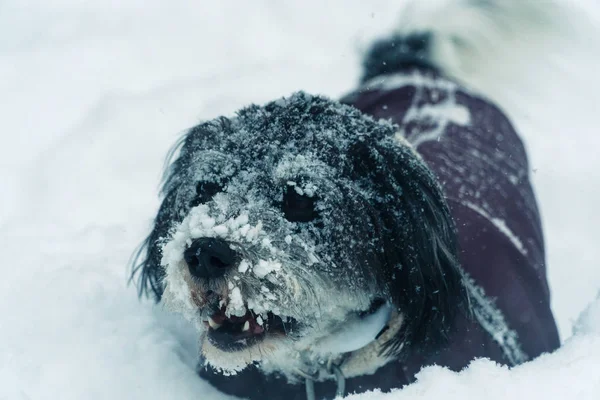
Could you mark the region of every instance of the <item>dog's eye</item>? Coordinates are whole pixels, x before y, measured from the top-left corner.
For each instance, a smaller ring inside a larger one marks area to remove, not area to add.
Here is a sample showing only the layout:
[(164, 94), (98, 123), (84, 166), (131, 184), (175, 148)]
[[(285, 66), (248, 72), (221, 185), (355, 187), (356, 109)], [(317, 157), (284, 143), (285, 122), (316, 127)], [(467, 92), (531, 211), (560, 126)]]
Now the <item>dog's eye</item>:
[(291, 222), (308, 222), (317, 218), (318, 214), (315, 208), (315, 198), (299, 194), (293, 186), (287, 186), (286, 191), (284, 194), (282, 207), (286, 219)]
[(200, 181), (196, 187), (196, 195), (190, 204), (193, 207), (203, 204), (209, 201), (218, 193), (222, 191), (223, 187), (219, 184), (214, 182)]

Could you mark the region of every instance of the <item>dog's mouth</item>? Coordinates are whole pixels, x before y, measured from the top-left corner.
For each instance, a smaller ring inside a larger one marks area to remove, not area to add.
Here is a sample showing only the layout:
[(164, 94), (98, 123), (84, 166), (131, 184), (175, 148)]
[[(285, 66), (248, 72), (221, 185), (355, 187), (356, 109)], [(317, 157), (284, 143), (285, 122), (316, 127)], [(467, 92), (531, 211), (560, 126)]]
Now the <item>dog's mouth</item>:
[(286, 317), (281, 317), (269, 311), (266, 315), (257, 315), (249, 309), (244, 316), (227, 316), (223, 307), (222, 309), (212, 315), (205, 321), (205, 325), (208, 331), (207, 337), (212, 345), (223, 351), (232, 352), (240, 351), (244, 349), (252, 346), (262, 341), (268, 336), (282, 337), (287, 336), (293, 333), (297, 330), (298, 325), (297, 321), (292, 318)]

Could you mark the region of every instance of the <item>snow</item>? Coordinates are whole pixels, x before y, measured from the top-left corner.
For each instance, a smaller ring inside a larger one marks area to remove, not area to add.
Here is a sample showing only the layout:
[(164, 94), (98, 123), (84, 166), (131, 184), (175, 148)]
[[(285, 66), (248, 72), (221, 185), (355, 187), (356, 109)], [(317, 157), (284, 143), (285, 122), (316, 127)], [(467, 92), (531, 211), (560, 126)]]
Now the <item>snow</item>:
[[(157, 192), (165, 155), (183, 130), (203, 119), (232, 114), (240, 106), (286, 96), (299, 89), (336, 97), (351, 89), (359, 76), (360, 51), (376, 35), (387, 31), (395, 18), (396, 0), (347, 0), (276, 3), (269, 1), (199, 4), (184, 1), (132, 0), (125, 2), (60, 0), (51, 2), (10, 0), (3, 2), (0, 23), (0, 95), (3, 125), (0, 152), (0, 235), (3, 245), (0, 314), (0, 399), (120, 399), (223, 398), (195, 376), (196, 339), (193, 328), (178, 317), (137, 299), (133, 286), (127, 286), (129, 258), (147, 232), (158, 204)], [(516, 87), (499, 82), (496, 95), (526, 139), (546, 232), (549, 274), (555, 312), (564, 345), (559, 351), (510, 370), (481, 359), (459, 374), (433, 366), (422, 371), (416, 384), (392, 394), (363, 394), (353, 399), (387, 399), (488, 398), (593, 399), (600, 397), (600, 299), (590, 304), (600, 289), (599, 215), (596, 211), (600, 200), (597, 121), (600, 81), (595, 70), (599, 54), (588, 47), (597, 45), (587, 39), (585, 51), (566, 57), (562, 48), (548, 56), (561, 72), (558, 77), (546, 68), (530, 71), (526, 78), (545, 82), (542, 91)], [(579, 0), (591, 18), (600, 19), (600, 6)], [(217, 222), (204, 220), (204, 229), (221, 229)]]
[(465, 202), (464, 204), (471, 209), (479, 214), (483, 217), (490, 221), (493, 225), (509, 239), (515, 247), (521, 254), (526, 255), (527, 251), (519, 237), (515, 235), (511, 229), (509, 228), (504, 220), (490, 216), (486, 211), (476, 205), (469, 202)]
[(385, 394), (374, 392), (346, 397), (353, 400), (374, 400), (437, 399), (442, 398), (450, 400), (459, 399), (479, 399), (484, 398), (488, 400), (513, 399), (563, 399), (567, 398), (588, 399), (597, 399), (600, 392), (600, 378), (597, 373), (600, 356), (600, 296), (586, 311), (578, 322), (578, 326), (586, 326), (577, 335), (567, 340), (560, 349), (553, 353), (543, 355), (536, 360), (510, 369), (485, 359), (476, 360), (466, 369), (458, 373), (436, 366), (424, 368), (418, 375), (416, 383), (402, 390)]
[[(452, 123), (461, 126), (466, 126), (470, 124), (471, 120), (471, 116), (468, 108), (463, 105), (457, 103), (455, 93), (458, 86), (453, 82), (441, 80), (436, 80), (415, 72), (409, 75), (403, 74), (398, 74), (382, 77), (383, 76), (376, 77), (364, 84), (368, 87), (390, 90), (406, 86), (424, 86), (437, 89), (433, 92), (432, 97), (438, 97), (440, 92), (448, 92), (448, 98), (435, 104), (414, 105), (409, 109), (404, 117), (405, 122), (426, 120), (431, 121), (444, 121), (441, 123), (433, 123), (431, 131), (420, 135), (411, 142), (415, 148), (424, 143), (433, 140), (439, 140), (440, 136), (444, 133), (448, 124)], [(410, 136), (410, 132), (407, 132), (405, 136)]]
[(229, 295), (229, 303), (227, 309), (227, 313), (230, 315), (242, 316), (246, 314), (246, 310), (241, 292), (239, 287), (233, 287)]
[(277, 262), (270, 261), (264, 260), (260, 260), (253, 270), (254, 274), (260, 279), (264, 278), (266, 276), (270, 273), (275, 271), (279, 271), (281, 268), (281, 264)]

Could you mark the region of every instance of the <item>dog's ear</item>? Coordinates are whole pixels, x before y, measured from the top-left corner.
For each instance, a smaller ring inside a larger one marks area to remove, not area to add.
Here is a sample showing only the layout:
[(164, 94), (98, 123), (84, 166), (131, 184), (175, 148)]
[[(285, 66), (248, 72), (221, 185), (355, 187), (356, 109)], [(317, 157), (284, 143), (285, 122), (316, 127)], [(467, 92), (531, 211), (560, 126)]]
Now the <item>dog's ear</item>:
[[(162, 241), (166, 238), (170, 228), (177, 219), (176, 201), (177, 197), (177, 188), (180, 184), (181, 174), (186, 166), (187, 159), (184, 148), (194, 130), (192, 129), (178, 140), (168, 153), (166, 159), (161, 192), (163, 199), (155, 220), (152, 230), (148, 236), (134, 252), (131, 263), (132, 267), (130, 282), (135, 282), (140, 297), (147, 295), (153, 296), (156, 303), (161, 300), (164, 289), (163, 282), (165, 275), (165, 270), (161, 264), (162, 256)], [(181, 152), (177, 158), (177, 152)]]
[(385, 277), (393, 303), (405, 318), (399, 335), (387, 344), (386, 350), (393, 353), (410, 343), (411, 349), (431, 350), (444, 343), (452, 327), (455, 316), (468, 302), (457, 254), (456, 229), (441, 188), (434, 174), (407, 143), (389, 137), (373, 143), (360, 143), (353, 149), (355, 173), (363, 180), (367, 177), (368, 185), (376, 191), (373, 200), (380, 211), (378, 215), (384, 250), (381, 275)]
[(164, 240), (172, 223), (172, 216), (175, 209), (175, 193), (169, 193), (165, 197), (160, 207), (151, 232), (138, 248), (134, 254), (132, 262), (133, 267), (130, 280), (136, 283), (140, 297), (146, 295), (152, 295), (157, 303), (160, 301), (164, 290), (163, 284), (163, 280), (165, 276), (165, 271), (161, 264), (162, 254), (162, 240)]

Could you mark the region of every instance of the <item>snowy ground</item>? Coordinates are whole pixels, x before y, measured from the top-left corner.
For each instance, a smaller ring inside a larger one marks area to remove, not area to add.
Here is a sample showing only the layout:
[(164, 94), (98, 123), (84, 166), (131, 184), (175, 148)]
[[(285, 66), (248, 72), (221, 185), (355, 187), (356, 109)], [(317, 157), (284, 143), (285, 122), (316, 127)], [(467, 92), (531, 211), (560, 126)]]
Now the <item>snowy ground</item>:
[[(141, 0), (84, 2), (76, 0), (33, 1), (7, 0), (0, 3), (0, 96), (2, 123), (0, 154), (0, 236), (3, 246), (0, 313), (0, 399), (105, 399), (216, 398), (220, 397), (193, 374), (195, 338), (186, 326), (137, 298), (132, 287), (127, 287), (127, 260), (147, 230), (158, 203), (156, 193), (164, 155), (179, 132), (202, 119), (230, 113), (248, 102), (261, 102), (301, 89), (335, 97), (352, 88), (357, 79), (360, 50), (376, 35), (386, 31), (394, 19), (395, 0), (281, 2), (266, 0), (244, 3)], [(358, 399), (457, 398), (594, 398), (600, 398), (600, 300), (580, 320), (578, 334), (571, 336), (576, 319), (600, 289), (599, 214), (595, 212), (600, 201), (600, 171), (598, 126), (600, 80), (594, 70), (600, 53), (574, 51), (568, 57), (559, 51), (551, 61), (561, 69), (533, 71), (530, 78), (544, 80), (544, 88), (503, 103), (527, 140), (545, 226), (553, 307), (565, 345), (560, 351), (509, 371), (482, 360), (458, 375), (435, 367), (424, 370), (417, 384), (391, 395), (360, 395)], [(581, 1), (588, 15), (600, 20), (600, 7)], [(598, 45), (585, 37), (585, 46)]]

